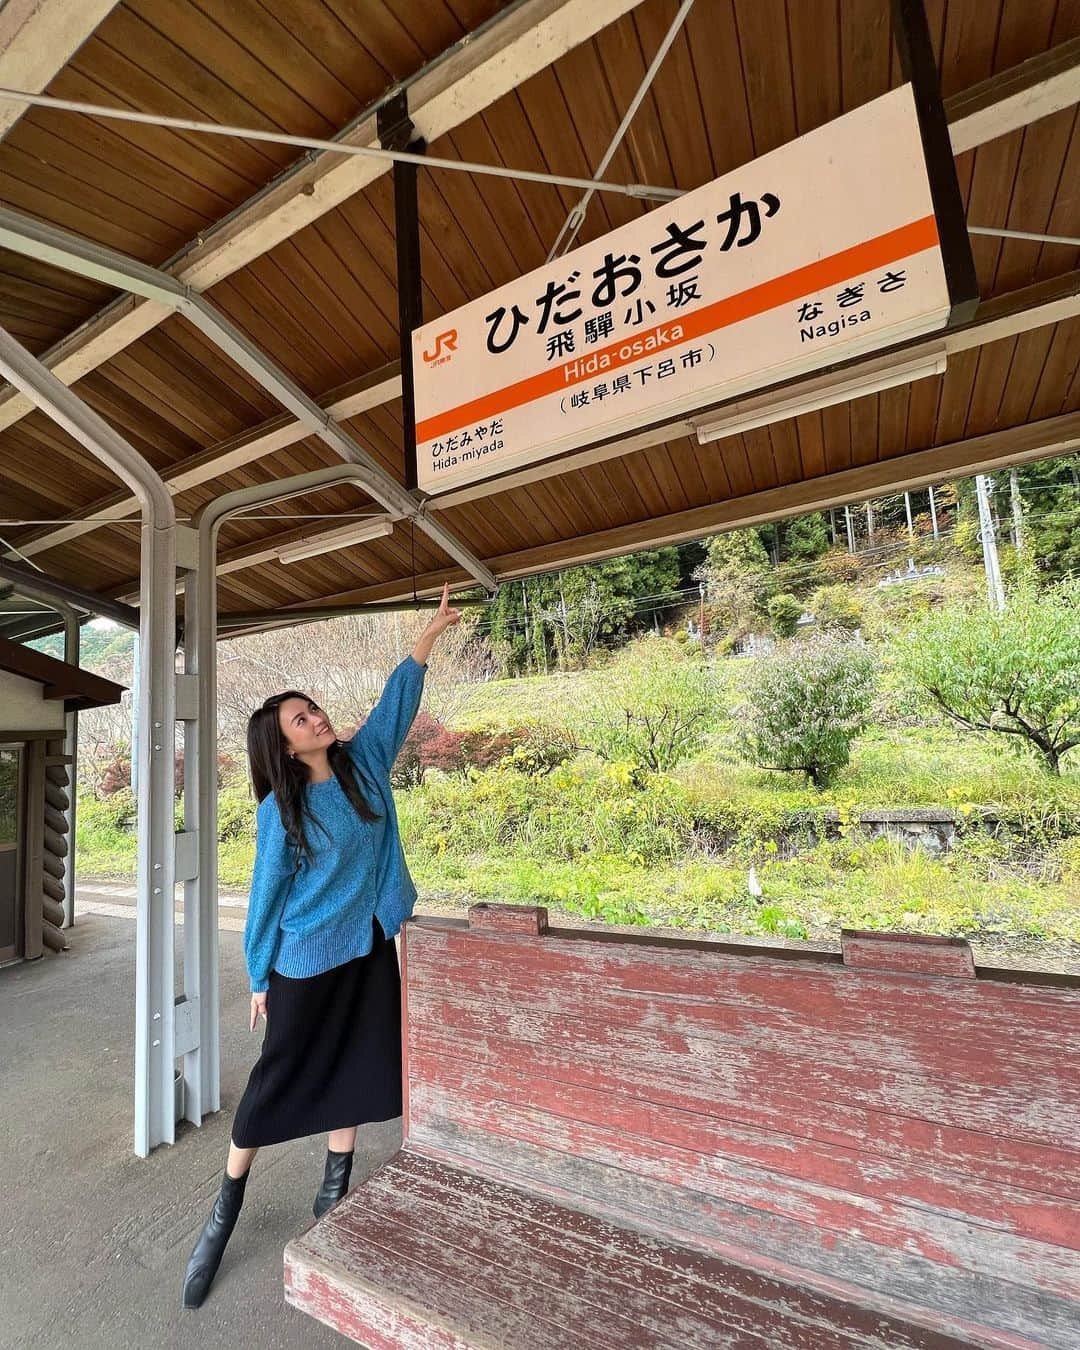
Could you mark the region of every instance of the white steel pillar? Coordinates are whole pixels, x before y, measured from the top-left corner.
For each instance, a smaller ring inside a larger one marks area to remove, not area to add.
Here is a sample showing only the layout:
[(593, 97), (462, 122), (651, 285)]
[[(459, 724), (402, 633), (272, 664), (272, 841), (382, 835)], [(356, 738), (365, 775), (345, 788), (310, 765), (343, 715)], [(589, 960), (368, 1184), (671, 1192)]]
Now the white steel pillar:
[(176, 580), (174, 520), (163, 526), (147, 521), (145, 512), (141, 533), (140, 618), (140, 676), (135, 694), (139, 710), (135, 753), (139, 769), (138, 819), (135, 1104), (135, 1152), (146, 1157), (155, 1145), (175, 1141), (174, 1040), (174, 844)]
[(173, 881), (175, 872), (173, 814), (175, 762), (175, 644), (176, 525), (172, 499), (162, 479), (131, 446), (7, 332), (0, 327), (0, 372), (52, 419), (118, 475), (138, 499), (142, 510), (139, 633), (142, 661), (136, 691), (139, 731), (135, 755), (139, 771), (134, 1143), (137, 1155), (146, 1157), (156, 1144), (175, 1142)]
[[(70, 758), (67, 809), (64, 813), (67, 823), (68, 852), (65, 860), (63, 928), (71, 928), (74, 922), (76, 867), (77, 785), (78, 757), (78, 711), (74, 710), (65, 714), (65, 752)], [(79, 666), (81, 630), (79, 617), (71, 607), (57, 602), (57, 608), (63, 619), (65, 628), (64, 659), (69, 665)]]
[(185, 1117), (196, 1123), (220, 1106), (220, 1055), (217, 857), (217, 707), (216, 683), (217, 589), (216, 555), (218, 535), (224, 520), (255, 505), (284, 500), (332, 486), (351, 483), (368, 493), (371, 477), (365, 466), (343, 464), (225, 494), (205, 506), (196, 515), (192, 529), (178, 528), (178, 557), (184, 577), (185, 607), (184, 636), (184, 670), (177, 678), (177, 715), (185, 724), (184, 831), (178, 838), (178, 875), (185, 883), (184, 994), (178, 1001), (177, 1049), (184, 1052)]
[[(199, 537), (197, 530), (181, 526), (178, 530), (178, 552), (184, 583), (185, 605), (182, 673), (177, 676), (177, 716), (184, 724), (183, 830), (177, 837), (177, 880), (184, 883), (184, 928), (183, 995), (177, 1002), (177, 1053), (183, 1055), (184, 1117), (199, 1126), (204, 1115), (220, 1109), (219, 980), (217, 855), (216, 612), (206, 593), (206, 577), (200, 566)], [(215, 571), (212, 564), (208, 578), (211, 602), (217, 592)]]

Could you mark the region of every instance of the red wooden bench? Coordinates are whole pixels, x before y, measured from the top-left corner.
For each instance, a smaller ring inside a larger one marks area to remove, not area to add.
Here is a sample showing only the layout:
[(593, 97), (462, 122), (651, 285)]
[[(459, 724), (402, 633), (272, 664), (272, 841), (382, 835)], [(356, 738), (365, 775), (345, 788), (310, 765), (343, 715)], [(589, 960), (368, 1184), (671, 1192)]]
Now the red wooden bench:
[(412, 920), (403, 939), (407, 1100), (404, 1148), (285, 1251), (287, 1300), (368, 1347), (450, 1348), (794, 1347), (1080, 1347), (1080, 978), (975, 968), (962, 940), (846, 933), (841, 954), (548, 930), (542, 909), (477, 905), (468, 922)]

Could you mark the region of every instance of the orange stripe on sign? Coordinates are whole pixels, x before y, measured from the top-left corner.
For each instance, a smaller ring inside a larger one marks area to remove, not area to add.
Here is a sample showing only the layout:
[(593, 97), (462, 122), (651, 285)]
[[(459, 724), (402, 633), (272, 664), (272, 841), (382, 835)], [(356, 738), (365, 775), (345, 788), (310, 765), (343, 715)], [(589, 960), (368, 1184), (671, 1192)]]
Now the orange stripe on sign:
[[(640, 360), (642, 353), (620, 356), (620, 350), (632, 343), (657, 338), (677, 324), (683, 328), (677, 346), (806, 296), (819, 289), (845, 281), (862, 271), (887, 265), (935, 246), (939, 242), (935, 218), (931, 215), (694, 311), (678, 314), (661, 324), (603, 348), (596, 348), (583, 355), (609, 357), (603, 374)], [(567, 377), (566, 372), (575, 362), (566, 362), (417, 423), (416, 439), (422, 443), (504, 412), (581, 382)]]

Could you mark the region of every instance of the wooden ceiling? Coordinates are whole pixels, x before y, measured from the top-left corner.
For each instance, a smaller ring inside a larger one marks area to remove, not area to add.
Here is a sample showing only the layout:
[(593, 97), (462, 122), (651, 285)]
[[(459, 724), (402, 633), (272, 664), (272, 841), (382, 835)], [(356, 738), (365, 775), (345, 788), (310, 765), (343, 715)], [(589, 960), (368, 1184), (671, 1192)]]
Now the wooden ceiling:
[[(1054, 452), (1080, 437), (1080, 250), (1071, 245), (973, 237), (982, 306), (967, 335), (951, 347), (947, 374), (700, 447), (680, 426), (656, 443), (629, 442), (541, 468), (531, 482), (486, 484), (432, 503), (440, 522), (499, 577), (517, 576), (860, 496), (891, 486)], [(258, 240), (245, 224), (293, 189), (275, 180), (298, 160), (289, 147), (95, 119), (47, 108), (30, 108), (0, 141), (3, 204), (182, 276), (185, 267), (214, 304), (324, 407), (343, 401), (347, 428), (387, 471), (403, 482), (392, 178), (384, 173), (324, 211), (309, 193), (297, 229)], [(433, 141), (435, 155), (590, 177), (677, 10), (676, 0), (520, 0), (120, 0), (45, 88), (54, 96), (308, 136), (330, 137), (488, 20), (527, 27), (534, 15), (623, 9), (626, 13), (548, 64), (532, 55), (535, 73)], [(56, 370), (168, 479), (178, 479), (177, 514), (184, 518), (221, 493), (336, 463), (331, 448), (310, 436), (265, 453), (282, 412), (269, 395), (181, 317), (163, 317), (95, 282), (0, 251), (0, 323)], [(612, 180), (691, 189), (834, 118), (900, 83), (886, 0), (698, 0), (605, 176)], [(220, 545), (222, 610), (398, 599), (467, 576), (422, 530), (400, 523), (392, 536), (288, 566), (244, 557), (336, 523), (297, 519), (297, 514), (370, 511), (373, 502), (351, 487), (281, 504), (227, 525)], [(541, 265), (578, 193), (547, 185), (422, 170), (419, 185), (425, 318), (432, 318)], [(955, 161), (970, 225), (1080, 237), (1080, 119), (1075, 102), (962, 151)], [(948, 114), (957, 126), (1023, 63), (1080, 46), (1080, 0), (926, 0)], [(108, 470), (9, 389), (0, 394), (0, 517), (27, 521), (81, 519), (125, 497)], [(3, 526), (4, 541), (54, 577), (116, 597), (138, 590), (138, 526), (128, 522), (61, 539), (56, 524)], [(592, 239), (650, 208), (625, 196), (596, 195), (580, 238)], [(376, 405), (348, 416), (366, 376), (382, 390)], [(215, 244), (229, 232), (240, 237), (238, 266)]]

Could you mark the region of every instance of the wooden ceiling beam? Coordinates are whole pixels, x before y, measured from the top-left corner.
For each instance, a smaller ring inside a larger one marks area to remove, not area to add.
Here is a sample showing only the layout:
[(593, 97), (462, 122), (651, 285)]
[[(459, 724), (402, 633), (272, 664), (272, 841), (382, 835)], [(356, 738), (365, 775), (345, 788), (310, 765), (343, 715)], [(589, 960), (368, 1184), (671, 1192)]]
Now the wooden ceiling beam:
[[(1074, 412), (944, 445), (655, 518), (485, 559), (500, 583), (648, 549), (657, 548), (735, 529), (842, 505), (871, 496), (879, 496), (1054, 456), (1073, 448), (1080, 437), (1080, 412)], [(426, 573), (309, 599), (294, 608), (373, 604), (436, 596), (445, 582), (456, 588), (472, 587), (472, 579), (461, 567), (449, 566)], [(273, 611), (274, 626), (281, 626), (290, 606)]]
[[(418, 135), (431, 143), (474, 116), (635, 7), (641, 0), (522, 0), (431, 62), (403, 86), (408, 92), (409, 114)], [(247, 265), (359, 192), (390, 169), (389, 161), (320, 152), (305, 157), (189, 246), (165, 271), (200, 293)], [(63, 382), (73, 383), (161, 322), (169, 311), (151, 301), (125, 295), (45, 353), (43, 361)], [(345, 144), (379, 146), (376, 105), (359, 116), (338, 138)], [(33, 410), (24, 395), (10, 388), (0, 391), (0, 431)]]
[[(36, 93), (41, 93), (116, 5), (119, 0), (81, 0), (75, 5), (69, 0), (7, 0), (0, 8), (0, 87)], [(6, 100), (0, 105), (0, 140), (16, 124), (28, 105)]]
[[(847, 364), (853, 375), (897, 355), (907, 360), (942, 344), (950, 355), (1080, 315), (1080, 270), (995, 298), (981, 305), (971, 322), (946, 334), (915, 339), (891, 353), (875, 354)], [(429, 510), (443, 510), (692, 434), (692, 420), (687, 416), (555, 459), (543, 461), (502, 477), (430, 499)], [(173, 465), (161, 475), (174, 495), (280, 450), (309, 436), (311, 429), (283, 414)], [(113, 520), (129, 515), (137, 507), (133, 497), (114, 493), (80, 510), (78, 520), (19, 541), (19, 554), (28, 558), (59, 546)], [(400, 395), (400, 367), (396, 362), (331, 391), (320, 404), (335, 418), (346, 419)], [(739, 401), (745, 407), (776, 397), (775, 391)], [(807, 387), (822, 376), (812, 375), (784, 389)], [(234, 558), (232, 570), (263, 561), (254, 557), (247, 565)]]
[(900, 492), (1057, 455), (1074, 448), (1080, 436), (1080, 411), (901, 456), (637, 523), (596, 532), (568, 542), (542, 546), (486, 560), (500, 581), (695, 539), (712, 534), (835, 507), (858, 500)]
[[(633, 8), (641, 0), (527, 0), (425, 68), (409, 83), (410, 113), (419, 133), (430, 140), (451, 130)], [(184, 252), (167, 271), (200, 292), (238, 270), (341, 203), (388, 169), (385, 162), (351, 156), (343, 163), (331, 153), (322, 153), (285, 173)], [(946, 101), (950, 135), (957, 154), (1080, 100), (1079, 38), (1003, 72)], [(74, 383), (162, 322), (170, 311), (152, 301), (124, 295), (54, 346), (42, 360), (65, 383)], [(0, 431), (33, 410), (28, 400), (9, 386), (0, 390)], [(371, 109), (342, 134), (354, 143), (377, 143), (376, 109)]]
[[(279, 414), (248, 430), (228, 438), (176, 463), (161, 472), (168, 489), (174, 496), (300, 442), (313, 434), (311, 428), (287, 414)], [(99, 499), (79, 511), (78, 519), (57, 528), (40, 531), (19, 543), (19, 555), (29, 557), (59, 546), (110, 522), (128, 516), (137, 509), (137, 500), (129, 494), (118, 492)], [(319, 399), (319, 405), (337, 421), (346, 420), (400, 395), (400, 367), (397, 361), (343, 385)]]
[[(871, 496), (889, 494), (1053, 456), (1074, 448), (1080, 436), (1080, 412), (1073, 412), (807, 480), (581, 536), (485, 559), (500, 583), (646, 549), (656, 548), (845, 504)], [(307, 605), (348, 605), (400, 600), (414, 595), (413, 578), (311, 598)], [(448, 567), (415, 577), (416, 596), (435, 595), (445, 582), (462, 588), (472, 581), (459, 567)], [(276, 612), (278, 619), (289, 611), (287, 607)]]
[(945, 101), (951, 143), (955, 156), (1080, 102), (1080, 37), (1036, 55), (1015, 67), (995, 75)]

